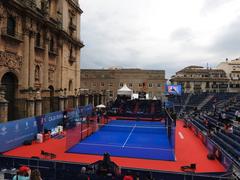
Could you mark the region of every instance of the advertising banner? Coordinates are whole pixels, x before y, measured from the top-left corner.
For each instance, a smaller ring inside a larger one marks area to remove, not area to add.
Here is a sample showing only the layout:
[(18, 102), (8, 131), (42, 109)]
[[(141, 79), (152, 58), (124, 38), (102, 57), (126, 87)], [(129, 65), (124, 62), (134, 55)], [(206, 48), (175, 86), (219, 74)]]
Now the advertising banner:
[(63, 112), (59, 111), (58, 112), (54, 112), (46, 114), (45, 113), (44, 124), (44, 129), (52, 130), (50, 129), (54, 128), (59, 125), (59, 124), (63, 119)]
[(33, 140), (38, 131), (36, 119), (33, 117), (34, 118), (19, 119), (21, 120), (12, 121), (4, 123), (0, 123), (0, 140), (1, 144), (0, 148), (0, 152), (4, 152), (10, 150), (23, 144), (24, 141), (29, 140)]

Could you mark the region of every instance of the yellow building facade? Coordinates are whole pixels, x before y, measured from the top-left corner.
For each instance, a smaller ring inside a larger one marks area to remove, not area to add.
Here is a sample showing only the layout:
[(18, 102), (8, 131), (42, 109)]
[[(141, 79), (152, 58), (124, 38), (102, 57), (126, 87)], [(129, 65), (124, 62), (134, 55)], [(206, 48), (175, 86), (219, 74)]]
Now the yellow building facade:
[(125, 83), (129, 88), (133, 90), (133, 93), (138, 93), (143, 91), (147, 93), (150, 99), (155, 98), (161, 99), (165, 89), (164, 89), (166, 81), (165, 76), (165, 70), (155, 70), (133, 69), (111, 68), (109, 69), (81, 69), (81, 94), (82, 104), (87, 103), (85, 102), (91, 103), (95, 105), (102, 103), (106, 103), (109, 101), (114, 101), (117, 96), (117, 90), (123, 87)]
[[(11, 120), (24, 117), (37, 115), (66, 108), (69, 104), (73, 106), (71, 99), (68, 103), (68, 97), (72, 97), (76, 96), (76, 92), (80, 87), (80, 49), (84, 46), (80, 39), (80, 17), (82, 12), (77, 0), (3, 0), (0, 3), (0, 58), (1, 103), (6, 105), (1, 108), (7, 108), (8, 113), (0, 121)], [(64, 98), (64, 103), (61, 103), (61, 98)]]

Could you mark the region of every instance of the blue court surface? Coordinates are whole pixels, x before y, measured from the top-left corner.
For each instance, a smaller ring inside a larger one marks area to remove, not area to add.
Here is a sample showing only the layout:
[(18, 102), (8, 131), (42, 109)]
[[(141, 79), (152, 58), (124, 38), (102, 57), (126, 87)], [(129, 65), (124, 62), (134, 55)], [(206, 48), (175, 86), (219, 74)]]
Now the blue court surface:
[(71, 153), (88, 154), (101, 155), (107, 152), (112, 156), (122, 157), (137, 158), (147, 159), (166, 160), (174, 161), (175, 157), (173, 145), (174, 142), (169, 142), (167, 134), (167, 130), (163, 124), (159, 122), (139, 121), (117, 120), (113, 120), (107, 124), (100, 127), (100, 125), (98, 131), (97, 131), (68, 150), (67, 152)]

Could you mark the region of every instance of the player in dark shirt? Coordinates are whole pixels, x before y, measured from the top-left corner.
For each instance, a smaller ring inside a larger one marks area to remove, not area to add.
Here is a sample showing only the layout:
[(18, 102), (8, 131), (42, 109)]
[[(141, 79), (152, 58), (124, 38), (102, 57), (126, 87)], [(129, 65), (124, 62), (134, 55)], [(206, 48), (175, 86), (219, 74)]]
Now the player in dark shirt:
[(107, 176), (111, 175), (112, 176), (116, 176), (117, 174), (117, 170), (119, 169), (117, 165), (112, 161), (111, 162), (109, 153), (104, 153), (103, 160), (100, 160), (96, 162), (93, 164), (92, 164), (94, 167), (96, 174), (100, 176)]

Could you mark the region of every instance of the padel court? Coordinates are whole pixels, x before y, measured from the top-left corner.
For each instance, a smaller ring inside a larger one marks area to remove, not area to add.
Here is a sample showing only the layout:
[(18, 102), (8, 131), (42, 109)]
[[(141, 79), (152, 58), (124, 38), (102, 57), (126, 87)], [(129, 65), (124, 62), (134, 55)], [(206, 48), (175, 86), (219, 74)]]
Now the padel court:
[[(175, 153), (176, 157), (175, 161), (156, 160), (150, 159), (137, 158), (123, 157), (118, 157), (112, 156), (112, 160), (120, 166), (123, 167), (156, 170), (167, 171), (182, 172), (180, 168), (181, 166), (188, 165), (191, 163), (196, 163), (197, 165), (196, 173), (217, 172), (225, 172), (226, 170), (221, 163), (217, 160), (207, 160), (208, 149), (203, 145), (201, 140), (199, 137), (195, 136), (192, 130), (183, 127), (184, 123), (181, 121), (177, 122), (175, 137)], [(58, 161), (62, 161), (74, 163), (82, 163), (89, 164), (101, 159), (102, 159), (102, 155), (87, 154), (71, 153), (67, 153), (65, 148), (68, 141), (67, 137), (63, 137), (65, 138), (59, 139), (52, 138), (42, 143), (37, 143), (30, 146), (21, 146), (17, 148), (4, 153), (4, 155), (8, 156), (17, 157), (30, 158), (33, 156), (38, 156), (42, 159), (46, 158), (40, 155), (42, 150), (56, 154), (56, 158), (54, 160)], [(86, 140), (96, 133), (83, 138), (82, 141)], [(134, 152), (138, 154), (137, 150)], [(107, 141), (104, 141), (106, 145)], [(74, 143), (75, 146), (78, 143)], [(111, 124), (112, 122), (107, 123)], [(77, 131), (78, 133), (81, 131)], [(72, 134), (76, 134), (75, 132)]]
[(175, 128), (171, 129), (172, 132), (170, 134), (166, 131), (168, 131), (164, 124), (160, 122), (156, 122), (135, 120), (113, 120), (106, 124), (96, 124), (97, 130), (89, 136), (82, 140), (77, 144), (70, 148), (67, 152), (69, 153), (88, 154), (101, 155), (107, 152), (111, 154), (111, 156), (135, 158), (148, 159), (175, 161), (175, 154), (174, 149), (175, 145), (174, 138), (171, 138), (170, 135), (175, 136), (174, 134)]

